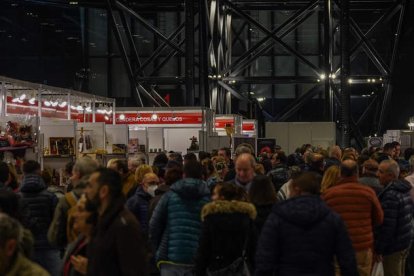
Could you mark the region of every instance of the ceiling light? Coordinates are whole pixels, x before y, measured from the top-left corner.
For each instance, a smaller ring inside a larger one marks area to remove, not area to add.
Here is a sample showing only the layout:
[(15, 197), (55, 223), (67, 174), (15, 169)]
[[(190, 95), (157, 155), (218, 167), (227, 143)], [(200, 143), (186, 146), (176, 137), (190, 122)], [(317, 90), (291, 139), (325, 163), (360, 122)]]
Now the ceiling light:
[(261, 102), (265, 101), (265, 98), (264, 97), (261, 97), (257, 98), (258, 103), (259, 102)]
[(348, 83), (351, 84), (353, 83), (353, 80), (352, 79), (348, 79)]
[(326, 75), (325, 74), (321, 74), (320, 77), (320, 79), (324, 80), (326, 77)]

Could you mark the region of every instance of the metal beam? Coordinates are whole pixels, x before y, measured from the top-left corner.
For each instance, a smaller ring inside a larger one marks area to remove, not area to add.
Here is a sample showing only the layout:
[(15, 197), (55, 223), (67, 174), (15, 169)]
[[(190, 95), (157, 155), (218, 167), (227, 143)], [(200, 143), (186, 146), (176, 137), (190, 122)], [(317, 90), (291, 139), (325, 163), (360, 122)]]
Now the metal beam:
[[(145, 60), (140, 68), (142, 70), (143, 70), (157, 58), (161, 55), (162, 52), (168, 45), (164, 40), (161, 45), (153, 51), (153, 52), (150, 57), (149, 57)], [(169, 40), (173, 40), (177, 38), (177, 37), (185, 27), (185, 22), (183, 22), (183, 23), (179, 25), (177, 29), (169, 36), (167, 37)], [(181, 46), (180, 44), (177, 46)]]
[(333, 33), (332, 29), (333, 25), (332, 18), (332, 8), (333, 10), (332, 4), (333, 4), (331, 0), (325, 0), (324, 3), (324, 71), (325, 77), (324, 81), (325, 99), (325, 113), (327, 121), (333, 121), (333, 116), (334, 111), (333, 102), (332, 82), (331, 75), (332, 71), (333, 53), (333, 46), (334, 48), (333, 39)]
[(284, 109), (284, 110), (274, 117), (273, 121), (280, 121), (282, 122), (287, 120), (303, 107), (304, 105), (316, 95), (321, 92), (321, 87), (320, 85), (316, 85), (308, 91), (304, 93), (300, 97), (296, 99)]
[(302, 62), (310, 67), (315, 73), (315, 74), (319, 75), (320, 71), (320, 68), (319, 68), (312, 63), (291, 47), (277, 36), (274, 34), (261, 24), (252, 18), (242, 10), (238, 9), (238, 7), (231, 2), (227, 0), (223, 0), (231, 9), (232, 11), (240, 16), (255, 26), (264, 33), (271, 36), (271, 38), (285, 48), (285, 49)]
[(341, 147), (348, 147), (350, 142), (350, 123), (351, 119), (350, 94), (349, 85), (348, 81), (350, 73), (350, 49), (349, 45), (350, 19), (349, 0), (341, 0), (341, 12), (340, 16), (341, 30), (340, 34), (341, 48), (341, 77), (340, 75), (341, 83), (340, 100), (341, 106), (340, 111), (340, 115)]
[[(312, 15), (313, 11), (310, 14), (310, 10), (315, 9), (318, 5), (319, 0), (317, 0), (310, 3), (304, 7), (299, 10), (283, 23), (268, 34), (264, 38), (259, 41), (245, 53), (234, 62), (227, 68), (221, 74), (225, 75), (233, 71), (240, 66), (244, 68), (258, 57), (272, 48), (276, 45), (276, 41), (273, 41), (253, 57), (257, 57), (254, 60), (251, 56), (256, 50), (263, 46), (263, 44), (273, 37), (271, 35), (279, 35), (279, 33), (294, 22), (298, 20), (303, 16), (307, 14)], [(290, 32), (285, 32), (278, 37), (282, 38), (290, 33)], [(299, 25), (298, 24), (294, 24), (295, 28)], [(245, 59), (251, 57), (247, 62)], [(242, 62), (243, 66), (239, 64)]]
[[(396, 35), (394, 42), (393, 49), (391, 57), (390, 67), (391, 77), (393, 77), (392, 74), (394, 72), (395, 62), (396, 64), (397, 52), (398, 48), (401, 34), (402, 26), (405, 12), (406, 4), (406, 0), (401, 0), (401, 8), (397, 28), (395, 35)], [(383, 128), (386, 115), (388, 110), (387, 108), (390, 102), (393, 88), (392, 85), (392, 80), (387, 81), (387, 86), (385, 92), (379, 120), (377, 133), (382, 133)]]
[(364, 120), (365, 120), (367, 116), (371, 111), (372, 108), (375, 107), (375, 103), (377, 102), (378, 96), (374, 96), (374, 97), (369, 104), (365, 109), (363, 113), (360, 117), (356, 123), (356, 126), (359, 127)]
[(144, 76), (144, 72), (142, 69), (140, 58), (134, 41), (133, 38), (132, 33), (127, 22), (125, 15), (123, 12), (119, 12), (119, 15), (121, 19), (122, 23), (123, 26), (125, 30), (125, 34), (127, 38), (130, 49), (130, 52), (132, 52), (132, 55), (137, 63), (137, 69), (140, 76)]
[(372, 44), (366, 37), (361, 30), (355, 21), (351, 18), (350, 17), (351, 28), (352, 30), (356, 35), (358, 37), (363, 41), (363, 47), (365, 51), (370, 58), (374, 63), (382, 74), (387, 75), (390, 73), (388, 66), (383, 60)]
[(129, 8), (117, 0), (114, 0), (116, 5), (119, 9), (124, 11), (129, 14), (142, 24), (142, 26), (149, 30), (160, 39), (162, 40), (175, 50), (184, 55), (184, 51), (176, 44), (163, 35), (159, 30), (150, 24), (136, 12), (133, 10)]
[[(223, 76), (229, 72), (231, 72), (231, 76), (235, 76), (239, 74), (247, 67), (261, 56), (265, 55), (269, 51), (277, 44), (273, 41), (258, 51), (254, 53), (258, 48), (262, 47), (264, 42), (271, 38), (270, 34), (268, 36), (264, 38), (258, 42), (252, 47), (230, 67), (223, 72)], [(303, 17), (299, 19), (292, 25), (286, 30), (282, 29), (287, 26), (283, 24), (276, 29), (272, 33), (276, 33), (281, 32), (279, 38), (282, 39), (289, 34), (299, 26), (306, 20), (311, 16), (312, 16), (314, 11), (317, 7), (317, 3), (314, 3), (313, 8), (313, 10), (305, 10), (309, 12)], [(291, 17), (292, 21), (295, 21), (295, 17)], [(289, 20), (284, 22), (289, 24)], [(299, 13), (301, 16), (303, 15)]]
[(194, 9), (194, 0), (185, 0), (185, 80), (186, 106), (194, 106), (195, 99), (194, 72), (194, 68), (195, 40), (194, 42), (195, 37), (194, 32), (195, 32), (194, 25), (194, 18), (195, 14)]
[(303, 83), (301, 84), (308, 83), (319, 83), (318, 78), (313, 76), (261, 76), (243, 77), (241, 76), (233, 77), (230, 76), (222, 79), (224, 80), (222, 81), (232, 83), (230, 82), (235, 82), (238, 84), (292, 84)]
[[(143, 107), (143, 103), (138, 86), (135, 81), (134, 78), (131, 64), (124, 44), (115, 18), (113, 6), (113, 1), (111, 0), (107, 0), (108, 14), (109, 19), (112, 25), (112, 29), (116, 40), (120, 49), (121, 54), (123, 59), (130, 82), (133, 87), (135, 91), (135, 93), (133, 93), (133, 96), (137, 102), (137, 104)], [(153, 100), (156, 102), (154, 98)]]

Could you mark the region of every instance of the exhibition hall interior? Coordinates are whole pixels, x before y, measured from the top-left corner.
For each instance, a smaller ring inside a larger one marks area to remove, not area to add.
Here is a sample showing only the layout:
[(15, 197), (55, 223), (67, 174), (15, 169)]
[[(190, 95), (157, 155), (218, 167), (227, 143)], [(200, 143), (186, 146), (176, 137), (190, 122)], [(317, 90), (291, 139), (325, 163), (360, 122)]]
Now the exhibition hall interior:
[(408, 0), (2, 0), (0, 4), (0, 275), (103, 276), (249, 276), (253, 275), (326, 276), (414, 276), (414, 143), (413, 79), (414, 49), (414, 1)]

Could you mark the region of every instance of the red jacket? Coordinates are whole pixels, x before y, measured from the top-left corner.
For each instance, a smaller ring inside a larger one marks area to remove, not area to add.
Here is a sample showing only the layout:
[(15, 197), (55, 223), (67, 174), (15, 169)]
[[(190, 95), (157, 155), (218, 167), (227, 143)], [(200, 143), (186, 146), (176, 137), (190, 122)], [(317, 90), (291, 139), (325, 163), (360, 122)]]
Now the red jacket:
[(384, 214), (380, 203), (372, 189), (359, 183), (356, 177), (351, 177), (347, 178), (344, 178), (335, 186), (327, 190), (325, 194), (322, 197), (330, 208), (331, 208), (340, 215), (346, 226), (355, 251), (362, 251), (373, 247), (374, 238), (373, 237), (373, 227), (383, 223)]

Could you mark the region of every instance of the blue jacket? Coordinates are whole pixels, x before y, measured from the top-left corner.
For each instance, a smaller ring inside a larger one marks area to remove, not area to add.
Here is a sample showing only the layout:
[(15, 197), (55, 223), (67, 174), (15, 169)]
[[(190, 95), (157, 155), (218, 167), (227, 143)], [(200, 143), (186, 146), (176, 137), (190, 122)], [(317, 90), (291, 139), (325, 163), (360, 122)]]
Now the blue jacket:
[(56, 196), (46, 190), (47, 188), (41, 176), (34, 174), (28, 174), (24, 176), (20, 190), (21, 198), (22, 203), (30, 209), (31, 218), (35, 221), (34, 225), (30, 228), (35, 239), (34, 247), (37, 249), (47, 249), (52, 248), (48, 241), (47, 236), (48, 229), (53, 217), (55, 208), (58, 200)]
[(170, 191), (163, 195), (152, 216), (149, 229), (151, 243), (156, 252), (156, 258), (158, 262), (170, 262), (191, 265), (195, 262), (193, 259), (196, 253), (198, 247), (201, 230), (201, 210), (205, 204), (209, 202), (210, 193), (206, 183), (203, 180), (187, 178), (179, 181), (173, 184)]
[(149, 205), (152, 198), (152, 196), (143, 190), (142, 186), (139, 186), (136, 190), (135, 194), (130, 198), (128, 200), (126, 203), (127, 208), (134, 214), (141, 226), (141, 228), (144, 234), (146, 234), (148, 230), (148, 215)]
[(334, 256), (337, 257), (341, 271), (341, 275), (345, 276), (358, 275), (355, 254), (344, 224), (338, 215), (329, 209), (319, 196), (298, 196), (282, 202), (275, 205), (262, 230), (256, 255), (256, 275), (298, 276), (302, 275), (311, 276), (334, 276)]
[(389, 255), (409, 248), (413, 235), (413, 227), (412, 223), (413, 215), (413, 203), (410, 197), (411, 186), (407, 181), (397, 180), (388, 185), (378, 196), (384, 212), (384, 223), (380, 226), (376, 228), (375, 235), (375, 249), (378, 254)]

